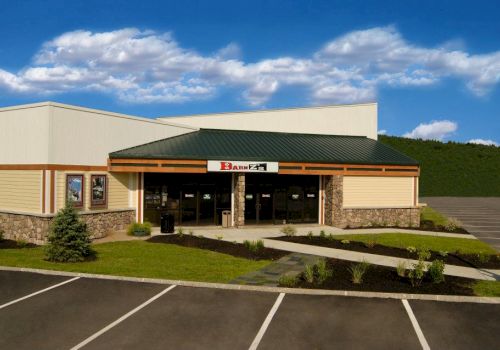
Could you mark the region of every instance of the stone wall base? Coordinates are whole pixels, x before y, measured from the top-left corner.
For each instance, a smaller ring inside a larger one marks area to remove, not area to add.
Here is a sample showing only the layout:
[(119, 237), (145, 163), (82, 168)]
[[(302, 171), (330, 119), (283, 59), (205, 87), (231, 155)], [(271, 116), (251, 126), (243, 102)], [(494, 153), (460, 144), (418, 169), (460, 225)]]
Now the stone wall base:
[[(50, 225), (54, 216), (42, 216), (26, 214), (20, 214), (0, 212), (0, 231), (3, 231), (5, 239), (20, 240), (36, 244), (42, 244), (46, 243)], [(121, 210), (119, 211), (111, 211), (80, 213), (80, 217), (87, 225), (92, 239), (105, 237), (110, 232), (124, 229), (135, 220), (135, 210)]]
[(336, 221), (337, 226), (343, 228), (349, 227), (350, 228), (371, 227), (375, 226), (382, 227), (396, 226), (397, 227), (420, 227), (420, 208), (382, 208), (364, 209), (350, 208), (348, 209), (342, 209), (342, 217), (339, 221), (341, 222)]

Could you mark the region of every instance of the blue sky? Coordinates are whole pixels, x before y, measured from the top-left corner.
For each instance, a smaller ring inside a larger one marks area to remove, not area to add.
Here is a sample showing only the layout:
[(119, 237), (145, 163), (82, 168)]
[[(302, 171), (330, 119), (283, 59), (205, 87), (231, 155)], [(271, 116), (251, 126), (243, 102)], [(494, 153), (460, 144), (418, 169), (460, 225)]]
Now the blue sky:
[(3, 20), (0, 24), (0, 106), (49, 100), (150, 117), (271, 108), (377, 101), (379, 105), (379, 128), (389, 134), (462, 141), (477, 139), (500, 142), (500, 11), (493, 1), (383, 1), (342, 1), (122, 1), (2, 1)]

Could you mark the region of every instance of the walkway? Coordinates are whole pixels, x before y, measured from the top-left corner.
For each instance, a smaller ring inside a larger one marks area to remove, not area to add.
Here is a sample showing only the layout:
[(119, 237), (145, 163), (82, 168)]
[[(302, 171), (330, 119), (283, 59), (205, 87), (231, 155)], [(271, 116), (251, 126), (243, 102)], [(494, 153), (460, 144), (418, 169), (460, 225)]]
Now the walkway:
[(280, 277), (283, 275), (297, 276), (304, 271), (306, 265), (313, 265), (317, 263), (320, 258), (319, 256), (297, 253), (292, 253), (270, 264), (259, 270), (250, 272), (250, 273), (240, 276), (229, 283), (236, 284), (270, 286), (278, 286)]
[(447, 216), (456, 218), (462, 222), (465, 228), (479, 239), (489, 244), (500, 251), (500, 197), (426, 197), (419, 199), (423, 202)]

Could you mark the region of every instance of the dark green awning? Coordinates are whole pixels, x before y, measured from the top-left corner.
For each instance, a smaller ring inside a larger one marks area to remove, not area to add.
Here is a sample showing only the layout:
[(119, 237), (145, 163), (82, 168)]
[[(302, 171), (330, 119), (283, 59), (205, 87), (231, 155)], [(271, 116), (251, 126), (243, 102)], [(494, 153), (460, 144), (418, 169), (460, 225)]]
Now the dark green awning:
[(379, 142), (366, 137), (268, 132), (209, 129), (201, 129), (197, 131), (114, 152), (109, 155), (111, 159), (178, 159), (213, 160), (268, 161), (326, 163), (357, 164), (402, 165), (418, 165), (417, 161)]

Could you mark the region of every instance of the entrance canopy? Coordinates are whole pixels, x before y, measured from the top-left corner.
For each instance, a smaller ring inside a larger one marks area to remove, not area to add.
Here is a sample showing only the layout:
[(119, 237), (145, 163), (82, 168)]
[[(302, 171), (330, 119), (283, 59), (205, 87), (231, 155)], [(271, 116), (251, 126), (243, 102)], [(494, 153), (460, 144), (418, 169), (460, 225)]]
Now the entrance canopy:
[(283, 174), (314, 174), (318, 175), (337, 174), (364, 175), (405, 176), (418, 176), (418, 162), (411, 158), (379, 142), (366, 137), (267, 132), (207, 129), (201, 129), (194, 132), (149, 143), (111, 153), (109, 157), (109, 171), (146, 172), (180, 172), (203, 173), (211, 171), (209, 161), (257, 162), (254, 164), (239, 164), (235, 170), (245, 169), (245, 166), (257, 166), (262, 162), (270, 162), (269, 169), (276, 165), (276, 172)]

